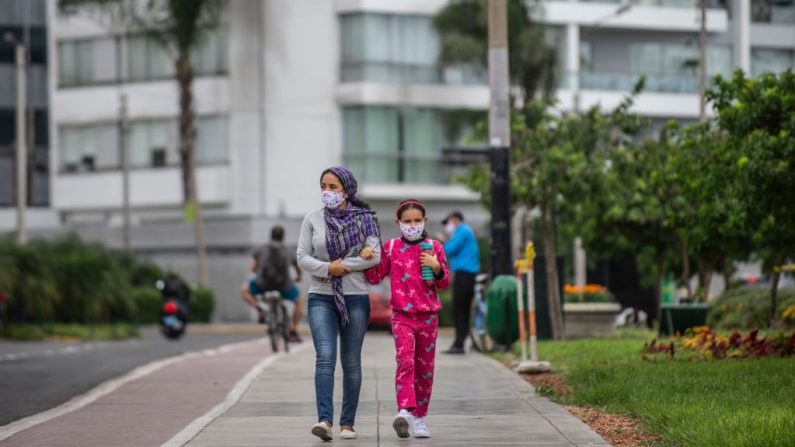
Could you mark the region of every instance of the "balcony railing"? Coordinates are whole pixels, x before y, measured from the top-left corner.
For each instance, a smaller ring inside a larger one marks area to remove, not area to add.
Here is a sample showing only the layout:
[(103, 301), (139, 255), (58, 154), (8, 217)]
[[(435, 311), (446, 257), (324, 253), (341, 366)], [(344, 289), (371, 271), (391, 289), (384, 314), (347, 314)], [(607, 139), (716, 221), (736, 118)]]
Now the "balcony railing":
[(450, 184), (452, 179), (457, 176), (462, 175), (472, 166), (476, 164), (487, 162), (488, 158), (482, 149), (454, 148), (456, 149), (444, 148), (438, 152), (422, 154), (406, 152), (398, 152), (380, 153), (373, 151), (346, 151), (343, 155), (344, 164), (352, 169), (363, 182), (376, 183), (438, 184)]
[(344, 61), (341, 66), (341, 82), (349, 82), (370, 81), (375, 82), (405, 84), (439, 84), (462, 85), (488, 85), (488, 74), (487, 70), (469, 66), (459, 66), (441, 67), (435, 64), (415, 64), (395, 62), (357, 61)]
[[(631, 91), (641, 76), (637, 74), (621, 73), (606, 73), (584, 72), (580, 74), (580, 90), (589, 90), (626, 91)], [(645, 91), (649, 92), (672, 93), (696, 93), (698, 90), (698, 77), (695, 75), (691, 76), (675, 75), (646, 75)]]
[[(576, 0), (581, 2), (592, 3), (619, 4), (629, 4), (635, 6), (652, 6), (667, 7), (690, 8), (696, 8), (699, 4), (699, 0)], [(707, 8), (725, 8), (724, 4), (719, 0), (707, 0)]]

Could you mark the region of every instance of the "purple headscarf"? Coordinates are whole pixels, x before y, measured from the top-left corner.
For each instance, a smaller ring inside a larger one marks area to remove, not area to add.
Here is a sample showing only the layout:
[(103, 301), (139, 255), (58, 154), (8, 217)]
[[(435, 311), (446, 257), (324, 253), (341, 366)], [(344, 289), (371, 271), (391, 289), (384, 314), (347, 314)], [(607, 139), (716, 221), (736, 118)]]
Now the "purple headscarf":
[[(373, 236), (380, 239), (380, 232), (375, 213), (371, 210), (353, 205), (353, 202), (357, 200), (357, 182), (352, 172), (343, 166), (335, 166), (323, 172), (331, 172), (340, 179), (344, 191), (347, 195), (349, 204), (346, 208), (338, 209), (324, 208), (324, 217), (326, 224), (326, 243), (330, 261), (356, 255), (363, 249), (367, 238)], [(348, 315), (342, 287), (342, 277), (332, 277), (331, 284), (337, 308), (340, 313), (343, 327), (348, 321)]]

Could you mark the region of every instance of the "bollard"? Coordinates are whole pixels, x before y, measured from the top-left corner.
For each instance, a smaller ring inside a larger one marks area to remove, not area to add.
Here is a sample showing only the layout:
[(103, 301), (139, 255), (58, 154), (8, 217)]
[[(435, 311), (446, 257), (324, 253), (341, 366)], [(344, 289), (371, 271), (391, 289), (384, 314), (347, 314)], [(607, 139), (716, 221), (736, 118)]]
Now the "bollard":
[[(533, 266), (535, 255), (533, 243), (529, 242), (526, 247), (526, 258), (523, 260), (516, 261), (516, 265), (518, 284), (518, 301), (521, 351), (521, 361), (516, 368), (519, 373), (529, 373), (533, 374), (547, 372), (551, 370), (550, 362), (538, 361), (535, 307), (535, 297), (533, 273)], [(527, 279), (528, 299), (528, 314), (531, 358), (528, 362), (527, 357), (525, 327), (524, 319), (525, 321), (524, 298), (522, 292), (522, 274), (525, 274)]]

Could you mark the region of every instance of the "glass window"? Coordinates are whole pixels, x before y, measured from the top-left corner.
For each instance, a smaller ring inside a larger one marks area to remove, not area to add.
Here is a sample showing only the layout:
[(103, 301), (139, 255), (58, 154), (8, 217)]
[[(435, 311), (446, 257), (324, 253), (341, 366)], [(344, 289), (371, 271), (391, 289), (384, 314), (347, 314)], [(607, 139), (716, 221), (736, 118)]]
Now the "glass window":
[(117, 163), (109, 164), (107, 160), (112, 159), (117, 162), (117, 155), (108, 155), (118, 152), (118, 129), (114, 123), (105, 123), (91, 126), (62, 126), (59, 133), (60, 155), (60, 162), (61, 170), (65, 172), (87, 172), (102, 169), (119, 167)]
[(341, 38), (342, 70), (341, 77), (343, 81), (355, 81), (408, 82), (431, 83), (440, 82), (441, 74), (437, 61), (441, 42), (432, 25), (432, 17), (423, 16), (375, 14), (353, 14), (341, 16)]
[(795, 67), (795, 52), (789, 50), (753, 48), (751, 52), (751, 71), (754, 78), (765, 72), (779, 73)]
[(138, 36), (131, 36), (126, 39), (127, 51), (127, 79), (134, 81), (141, 81), (162, 79), (172, 77), (174, 73), (174, 64), (172, 59), (169, 54), (158, 41), (151, 37), (140, 35)]
[(172, 153), (177, 151), (178, 139), (176, 124), (176, 120), (170, 119), (150, 120), (133, 122), (129, 127), (127, 138), (128, 139), (129, 161), (131, 168), (161, 167), (168, 164), (168, 154)]
[(191, 58), (195, 74), (208, 76), (222, 74), (227, 71), (227, 52), (228, 32), (226, 28), (207, 29), (198, 47), (191, 54)]
[[(677, 93), (697, 91), (698, 81), (699, 51), (697, 47), (693, 45), (670, 43), (666, 44), (654, 43), (631, 44), (629, 49), (630, 61), (630, 76), (620, 82), (614, 82), (608, 83), (619, 89), (629, 89), (637, 79), (637, 75), (643, 74), (647, 76), (646, 87), (649, 91), (672, 92)], [(732, 70), (732, 58), (730, 46), (724, 45), (709, 45), (706, 52), (707, 75), (711, 77), (718, 74), (729, 76)], [(620, 76), (616, 76), (616, 81), (621, 81)]]
[(0, 146), (0, 206), (11, 206), (14, 202), (14, 165), (13, 146)]
[(443, 170), (441, 149), (450, 146), (462, 148), (483, 143), (467, 140), (476, 123), (486, 118), (486, 112), (460, 110), (447, 111), (424, 108), (401, 108), (378, 106), (359, 107), (348, 107), (343, 109), (343, 150), (345, 163), (365, 181), (376, 183), (390, 183), (399, 182), (426, 184), (443, 183), (449, 179)]
[(199, 117), (196, 122), (197, 131), (196, 154), (197, 165), (202, 165), (221, 164), (227, 162), (228, 132), (228, 121), (226, 116), (207, 116), (203, 117)]
[(751, 13), (753, 22), (780, 24), (795, 24), (795, 0), (751, 0)]
[(105, 38), (103, 39), (63, 41), (59, 43), (59, 49), (58, 56), (60, 85), (67, 86), (84, 85), (99, 82), (112, 82), (117, 80), (118, 65), (115, 38)]

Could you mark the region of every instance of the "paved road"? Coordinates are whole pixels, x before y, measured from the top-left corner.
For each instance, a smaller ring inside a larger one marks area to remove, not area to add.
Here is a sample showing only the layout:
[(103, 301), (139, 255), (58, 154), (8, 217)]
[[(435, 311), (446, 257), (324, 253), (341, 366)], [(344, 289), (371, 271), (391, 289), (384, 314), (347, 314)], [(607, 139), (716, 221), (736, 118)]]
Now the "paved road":
[(158, 334), (156, 328), (150, 327), (142, 329), (142, 338), (128, 341), (75, 343), (0, 342), (0, 394), (2, 402), (0, 406), (0, 426), (49, 409), (89, 390), (101, 383), (121, 375), (141, 365), (160, 359), (189, 352), (211, 348), (230, 343), (257, 338), (260, 334), (248, 328), (237, 330), (233, 328), (221, 328), (217, 330), (198, 326), (179, 342), (168, 341)]

